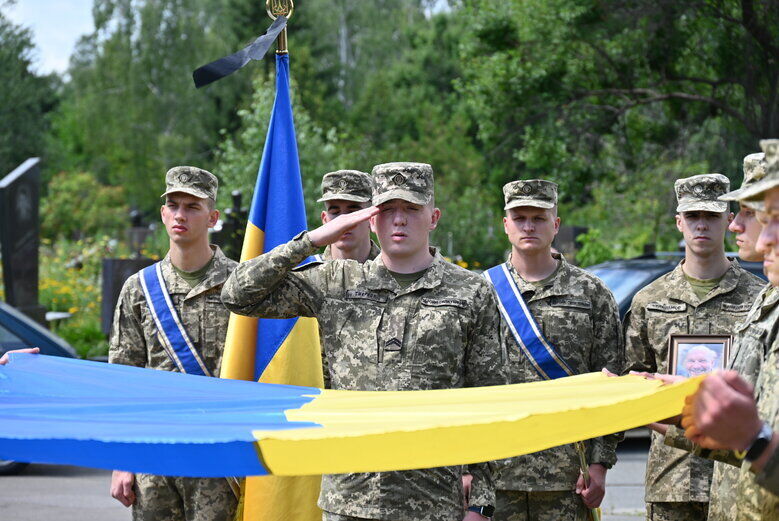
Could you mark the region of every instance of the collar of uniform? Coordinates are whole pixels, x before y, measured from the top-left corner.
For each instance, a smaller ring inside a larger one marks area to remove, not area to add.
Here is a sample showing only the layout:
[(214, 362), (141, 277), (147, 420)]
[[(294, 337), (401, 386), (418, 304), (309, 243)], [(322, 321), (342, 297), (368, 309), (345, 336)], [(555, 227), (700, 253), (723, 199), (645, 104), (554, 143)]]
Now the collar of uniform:
[(366, 281), (366, 287), (373, 290), (390, 290), (397, 294), (405, 294), (424, 288), (430, 289), (439, 286), (442, 280), (442, 272), (444, 259), (440, 255), (437, 248), (431, 247), (430, 252), (433, 256), (433, 261), (430, 267), (423, 276), (405, 289), (401, 289), (400, 286), (383, 263), (381, 255), (378, 255), (373, 261), (369, 261), (369, 275)]
[(713, 298), (719, 295), (727, 293), (735, 289), (737, 285), (743, 270), (736, 259), (730, 259), (730, 266), (716, 288), (707, 294), (703, 299), (699, 300), (685, 276), (683, 269), (684, 258), (670, 274), (668, 278), (668, 284), (666, 290), (669, 298), (677, 299), (696, 307)]
[(552, 296), (558, 296), (570, 293), (570, 289), (566, 290), (564, 282), (570, 270), (570, 266), (567, 262), (562, 254), (556, 253), (552, 253), (553, 258), (557, 259), (559, 262), (557, 267), (550, 277), (546, 284), (540, 288), (530, 282), (524, 280), (516, 270), (511, 262), (511, 253), (506, 263), (508, 268), (520, 291), (523, 295), (527, 293), (532, 295), (526, 300), (531, 301), (546, 298)]
[(779, 288), (775, 288), (771, 291), (772, 286), (768, 282), (758, 295), (757, 300), (760, 301), (760, 308), (759, 315), (761, 318), (770, 312), (779, 302)]
[(214, 262), (205, 279), (199, 284), (193, 288), (182, 278), (178, 274), (173, 267), (169, 252), (163, 260), (161, 268), (167, 288), (169, 294), (175, 294), (182, 293), (186, 295), (184, 299), (189, 299), (225, 282), (231, 271), (230, 264), (227, 258), (218, 246), (214, 245), (210, 245), (214, 253)]

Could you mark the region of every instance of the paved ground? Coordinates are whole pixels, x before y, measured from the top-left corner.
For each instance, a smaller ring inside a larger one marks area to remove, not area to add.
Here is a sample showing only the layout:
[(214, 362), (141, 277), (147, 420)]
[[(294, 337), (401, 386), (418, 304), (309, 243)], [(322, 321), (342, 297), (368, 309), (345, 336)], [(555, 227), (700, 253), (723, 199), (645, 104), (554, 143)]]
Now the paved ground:
[[(80, 468), (48, 465), (30, 465), (22, 474), (15, 476), (0, 476), (0, 518), (5, 521), (130, 521), (130, 511), (108, 496), (110, 473), (106, 471)], [(620, 462), (607, 475), (607, 493), (603, 505), (604, 521), (640, 521), (644, 513), (643, 492), (643, 481), (648, 444), (639, 440), (628, 440), (619, 447)]]

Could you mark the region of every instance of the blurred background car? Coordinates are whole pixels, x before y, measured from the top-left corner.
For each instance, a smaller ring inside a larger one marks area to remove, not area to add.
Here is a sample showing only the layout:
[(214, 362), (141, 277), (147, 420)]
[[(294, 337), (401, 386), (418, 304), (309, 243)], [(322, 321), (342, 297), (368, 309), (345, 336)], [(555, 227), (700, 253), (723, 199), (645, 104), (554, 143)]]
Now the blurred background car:
[[(39, 347), (41, 353), (46, 355), (76, 358), (76, 352), (69, 344), (55, 334), (11, 306), (0, 301), (0, 356), (8, 351), (17, 349)], [(0, 475), (16, 474), (28, 464), (14, 461), (0, 459)]]

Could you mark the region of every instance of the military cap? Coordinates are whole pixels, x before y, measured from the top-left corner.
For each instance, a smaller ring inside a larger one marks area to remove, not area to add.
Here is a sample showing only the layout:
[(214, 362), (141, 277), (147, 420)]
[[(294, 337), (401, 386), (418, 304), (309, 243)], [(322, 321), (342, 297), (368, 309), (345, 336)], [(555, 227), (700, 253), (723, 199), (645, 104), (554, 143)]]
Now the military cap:
[(372, 195), (372, 181), (369, 174), (355, 170), (338, 170), (324, 175), (321, 184), (322, 192), (322, 196), (317, 202), (323, 202), (331, 200), (342, 200), (360, 202), (366, 202), (371, 201)]
[[(765, 169), (764, 152), (746, 155), (743, 161), (743, 166), (744, 178), (740, 188), (727, 193), (718, 198), (722, 201), (738, 201), (744, 190), (748, 188), (765, 176)], [(742, 202), (742, 205), (748, 206), (758, 210), (762, 210), (762, 203), (756, 202)]]
[(198, 167), (186, 166), (177, 166), (170, 169), (166, 174), (166, 190), (161, 197), (163, 197), (171, 193), (182, 192), (204, 199), (209, 198), (216, 201), (218, 186), (218, 179), (211, 173)]
[(744, 190), (740, 196), (739, 200), (747, 202), (748, 204), (755, 200), (760, 200), (764, 197), (764, 192), (779, 185), (779, 139), (760, 140), (760, 145), (765, 155), (764, 159), (765, 173), (764, 177)]
[(728, 210), (728, 203), (717, 199), (729, 191), (729, 179), (723, 175), (714, 173), (698, 175), (676, 180), (674, 187), (678, 203), (676, 212), (697, 211), (724, 212)]
[(520, 180), (507, 183), (503, 188), (504, 198), (505, 203), (504, 210), (524, 206), (536, 207), (546, 209), (554, 208), (557, 204), (557, 184), (546, 180), (533, 179), (531, 180)]
[(434, 196), (433, 171), (431, 165), (423, 163), (400, 162), (376, 165), (371, 172), (374, 181), (373, 192), (373, 205), (378, 205), (393, 199), (401, 199), (416, 204), (424, 205), (430, 202)]

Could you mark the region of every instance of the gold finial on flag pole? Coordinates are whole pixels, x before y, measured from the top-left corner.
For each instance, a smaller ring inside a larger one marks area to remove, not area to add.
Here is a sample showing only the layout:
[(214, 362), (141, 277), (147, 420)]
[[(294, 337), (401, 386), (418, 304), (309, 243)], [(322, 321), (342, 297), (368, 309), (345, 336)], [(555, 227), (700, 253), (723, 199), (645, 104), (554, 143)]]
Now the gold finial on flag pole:
[[(284, 16), (288, 19), (290, 19), (294, 12), (294, 5), (293, 0), (266, 0), (266, 11), (271, 19), (275, 20), (279, 16)], [(279, 35), (277, 39), (277, 54), (288, 54), (287, 43), (287, 30), (286, 26)]]

